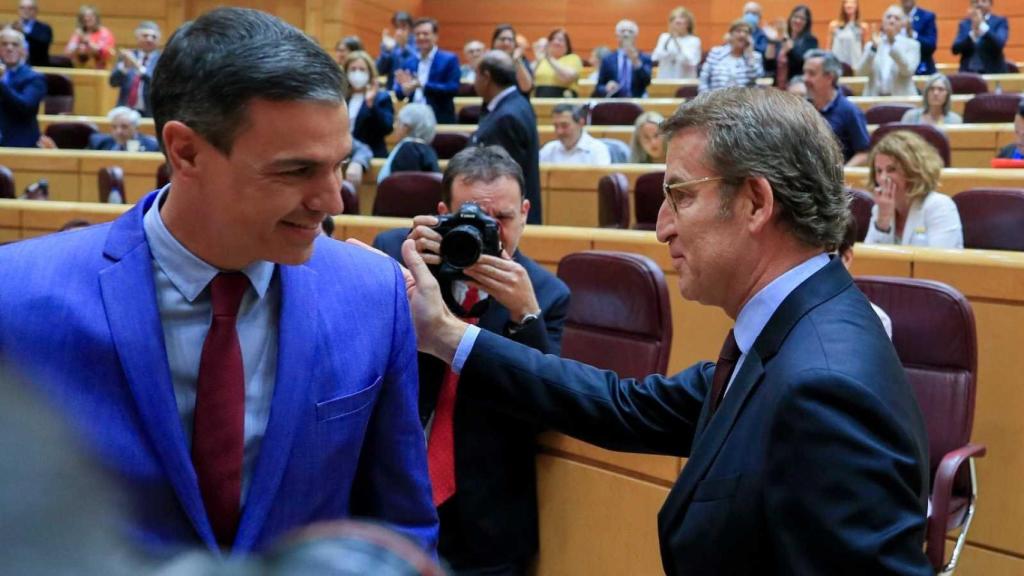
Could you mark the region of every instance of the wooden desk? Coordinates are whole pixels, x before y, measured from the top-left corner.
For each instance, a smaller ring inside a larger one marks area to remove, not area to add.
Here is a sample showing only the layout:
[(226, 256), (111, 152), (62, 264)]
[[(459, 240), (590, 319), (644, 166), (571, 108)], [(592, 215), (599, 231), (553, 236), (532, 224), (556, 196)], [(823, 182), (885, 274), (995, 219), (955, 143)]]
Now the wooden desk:
[[(1005, 93), (1015, 93), (1024, 92), (1024, 74), (987, 74), (982, 76), (988, 85), (989, 92), (1001, 91)], [(841, 77), (839, 83), (850, 88), (854, 95), (861, 95), (866, 88), (868, 78), (864, 76)], [(914, 81), (919, 91), (923, 90), (930, 76), (923, 75), (914, 77)], [(921, 97), (917, 96), (917, 102), (921, 103)]]
[(51, 150), (12, 148), (0, 148), (0, 164), (6, 165), (14, 173), (16, 190), (20, 191), (30, 184), (42, 178), (48, 179), (51, 200), (80, 202), (97, 202), (99, 198), (97, 173), (101, 167), (116, 165), (124, 169), (125, 187), (124, 194), (126, 202), (133, 202), (156, 187), (156, 170), (164, 161), (162, 154), (75, 150)]
[[(73, 111), (75, 115), (92, 116), (105, 116), (117, 103), (119, 90), (108, 85), (110, 71), (84, 69), (39, 67), (34, 69), (41, 73), (61, 74), (68, 77), (74, 85), (74, 106)], [(40, 113), (44, 112), (41, 105)]]

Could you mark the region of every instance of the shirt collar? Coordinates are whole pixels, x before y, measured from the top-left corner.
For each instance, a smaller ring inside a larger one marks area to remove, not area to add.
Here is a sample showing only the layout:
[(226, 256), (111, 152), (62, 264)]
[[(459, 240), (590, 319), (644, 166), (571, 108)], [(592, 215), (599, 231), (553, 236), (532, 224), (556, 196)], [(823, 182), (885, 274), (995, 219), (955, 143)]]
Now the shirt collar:
[(738, 315), (734, 328), (734, 336), (738, 346), (743, 354), (747, 353), (777, 309), (788, 296), (801, 284), (811, 276), (829, 263), (829, 256), (824, 253), (816, 255), (781, 275), (764, 287), (749, 301), (745, 304)]
[(513, 85), (505, 89), (496, 95), (487, 105), (487, 109), (489, 112), (493, 112), (501, 101), (513, 92), (517, 90), (517, 86)]
[(568, 152), (575, 150), (579, 150), (588, 153), (590, 153), (596, 140), (588, 134), (585, 128), (581, 133), (580, 137), (573, 148), (565, 148), (564, 144), (558, 141), (565, 151)]
[[(162, 219), (160, 208), (169, 193), (170, 184), (161, 190), (144, 217), (144, 230), (153, 258), (175, 287), (190, 303), (195, 301), (205, 288), (220, 271), (202, 260), (187, 249), (170, 233)], [(248, 265), (242, 270), (261, 299), (265, 296), (274, 272), (275, 266), (271, 261), (258, 260)]]
[(421, 58), (421, 61), (426, 62), (432, 62), (439, 48), (435, 45), (427, 55), (426, 58)]
[(822, 114), (826, 114), (830, 112), (837, 104), (840, 98), (843, 97), (842, 90), (838, 86), (834, 88), (835, 90), (835, 95), (828, 105), (825, 106), (821, 111)]

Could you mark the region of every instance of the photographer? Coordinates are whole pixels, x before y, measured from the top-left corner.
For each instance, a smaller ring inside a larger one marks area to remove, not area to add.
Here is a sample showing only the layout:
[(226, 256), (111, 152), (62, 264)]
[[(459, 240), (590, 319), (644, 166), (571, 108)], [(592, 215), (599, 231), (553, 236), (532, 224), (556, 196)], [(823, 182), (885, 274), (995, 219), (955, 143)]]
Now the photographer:
[[(536, 502), (534, 426), (485, 405), (473, 404), (454, 393), (457, 381), (446, 365), (435, 358), (420, 354), (420, 417), (428, 429), (428, 461), (441, 523), (439, 554), (451, 563), (454, 572), (488, 569), (488, 574), (524, 574), (538, 546)], [(453, 212), (485, 227), (497, 226), (501, 256), (482, 255), (477, 263), (463, 270), (468, 282), (435, 267), (441, 284), (457, 296), (478, 289), (483, 303), (475, 307), (464, 300), (460, 304), (478, 314), (477, 326), (549, 354), (560, 354), (562, 331), (569, 304), (569, 290), (559, 279), (517, 250), (531, 204), (523, 196), (523, 172), (517, 163), (499, 146), (465, 148), (449, 161), (443, 180), (443, 201), (437, 206), (440, 217)], [(416, 240), (417, 249), (429, 265), (436, 266), (442, 263), (441, 235), (436, 229), (438, 216), (417, 216), (412, 230), (398, 229), (384, 232), (375, 239), (374, 246), (401, 261), (401, 244), (407, 237)], [(487, 217), (464, 217), (474, 210), (474, 202)], [(483, 251), (494, 250), (497, 246), (484, 246)]]

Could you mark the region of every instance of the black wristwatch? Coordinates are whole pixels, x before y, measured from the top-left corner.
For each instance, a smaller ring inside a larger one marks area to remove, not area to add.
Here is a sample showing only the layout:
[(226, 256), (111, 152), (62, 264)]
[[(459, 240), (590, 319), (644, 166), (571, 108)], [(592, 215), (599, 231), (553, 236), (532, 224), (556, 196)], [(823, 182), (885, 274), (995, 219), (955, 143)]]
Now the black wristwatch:
[(508, 331), (511, 336), (524, 330), (530, 325), (538, 320), (540, 316), (540, 310), (536, 313), (527, 313), (519, 323), (509, 321), (508, 325)]

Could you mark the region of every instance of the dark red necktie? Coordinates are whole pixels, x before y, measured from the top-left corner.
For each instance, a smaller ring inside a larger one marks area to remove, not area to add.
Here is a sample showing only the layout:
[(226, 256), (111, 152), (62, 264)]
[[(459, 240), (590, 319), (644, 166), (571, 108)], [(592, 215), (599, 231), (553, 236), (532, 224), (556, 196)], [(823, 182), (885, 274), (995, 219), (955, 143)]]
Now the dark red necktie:
[(741, 351), (736, 343), (733, 330), (730, 330), (723, 344), (718, 361), (715, 368), (710, 395), (708, 399), (711, 403), (710, 414), (713, 415), (721, 403), (729, 380), (741, 355)]
[(129, 108), (136, 109), (138, 103), (140, 87), (143, 75), (144, 75), (148, 58), (148, 54), (142, 56), (142, 58), (139, 69), (135, 70), (134, 75), (131, 81), (126, 104)]
[(245, 384), (242, 354), (236, 327), (236, 321), (241, 301), (249, 284), (247, 277), (240, 273), (220, 273), (211, 281), (212, 322), (203, 346), (199, 369), (192, 441), (192, 458), (205, 508), (218, 543), (227, 549), (233, 543), (240, 516), (240, 508), (244, 437)]
[[(449, 366), (445, 371), (436, 406), (427, 445), (428, 468), (432, 486), (432, 493), (435, 506), (439, 506), (453, 495), (456, 490), (453, 419), (459, 375), (453, 372)], [(470, 310), (479, 300), (479, 292), (475, 287), (469, 287), (462, 303), (463, 310)], [(478, 318), (466, 318), (465, 321), (474, 324), (478, 323)]]

